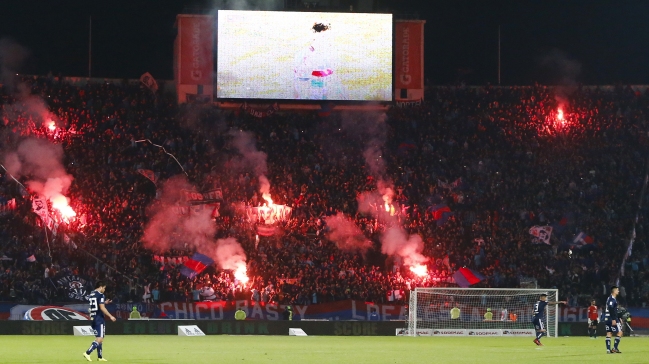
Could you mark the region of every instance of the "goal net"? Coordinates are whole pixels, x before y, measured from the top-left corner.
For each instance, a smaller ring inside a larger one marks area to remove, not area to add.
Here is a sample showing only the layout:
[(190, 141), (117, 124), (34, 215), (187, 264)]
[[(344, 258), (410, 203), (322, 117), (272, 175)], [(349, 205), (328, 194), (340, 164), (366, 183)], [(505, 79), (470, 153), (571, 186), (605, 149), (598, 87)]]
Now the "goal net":
[[(543, 293), (547, 294), (549, 302), (558, 301), (558, 290), (554, 289), (479, 289), (457, 288), (416, 288), (410, 295), (406, 335), (413, 336), (469, 336), (532, 336), (536, 333), (531, 322), (534, 305)], [(549, 337), (557, 337), (558, 325), (557, 305), (547, 305), (544, 324)]]

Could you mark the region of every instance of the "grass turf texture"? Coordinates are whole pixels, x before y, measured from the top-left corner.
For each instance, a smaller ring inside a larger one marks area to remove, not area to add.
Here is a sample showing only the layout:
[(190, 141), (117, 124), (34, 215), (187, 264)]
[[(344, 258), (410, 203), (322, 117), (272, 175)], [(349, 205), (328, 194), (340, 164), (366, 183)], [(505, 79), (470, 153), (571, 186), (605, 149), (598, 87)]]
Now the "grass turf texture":
[[(593, 341), (587, 337), (545, 338), (543, 347), (538, 347), (532, 343), (532, 338), (503, 338), (355, 337), (222, 336), (218, 335), (199, 337), (114, 335), (106, 338), (103, 356), (113, 363), (275, 363), (317, 364), (326, 363), (467, 363), (478, 364), (499, 363), (649, 363), (649, 338), (639, 337), (623, 338), (620, 347), (622, 354), (605, 354), (604, 337)], [(88, 362), (81, 356), (92, 341), (92, 337), (56, 336), (0, 336), (0, 363), (79, 363)], [(96, 350), (91, 356), (96, 361)]]

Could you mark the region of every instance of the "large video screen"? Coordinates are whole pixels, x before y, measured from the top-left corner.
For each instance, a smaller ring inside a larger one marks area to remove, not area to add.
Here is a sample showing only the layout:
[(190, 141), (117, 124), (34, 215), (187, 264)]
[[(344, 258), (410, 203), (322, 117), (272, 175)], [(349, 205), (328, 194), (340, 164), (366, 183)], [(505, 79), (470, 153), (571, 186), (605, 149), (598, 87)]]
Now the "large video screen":
[(217, 98), (276, 99), (320, 100), (392, 101), (392, 35), (393, 23), (391, 14), (286, 12), (223, 10), (218, 12), (217, 65)]

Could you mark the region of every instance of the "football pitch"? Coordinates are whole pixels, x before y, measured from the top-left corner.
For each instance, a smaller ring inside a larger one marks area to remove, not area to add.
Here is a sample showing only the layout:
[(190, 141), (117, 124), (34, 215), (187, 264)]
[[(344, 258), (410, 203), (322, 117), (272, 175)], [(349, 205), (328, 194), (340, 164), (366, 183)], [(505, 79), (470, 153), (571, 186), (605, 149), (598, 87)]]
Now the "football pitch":
[[(623, 338), (620, 347), (622, 354), (606, 354), (604, 338), (592, 339), (587, 337), (545, 338), (543, 347), (538, 347), (532, 343), (532, 338), (525, 338), (377, 337), (349, 337), (313, 336), (309, 337), (269, 336), (223, 336), (219, 335), (199, 337), (114, 335), (106, 338), (104, 345), (104, 357), (111, 363), (271, 363), (311, 364), (332, 363), (470, 363), (474, 364), (503, 363), (649, 363), (649, 338), (641, 337)], [(80, 363), (87, 362), (81, 355), (93, 341), (92, 337), (58, 336), (0, 336), (0, 363)], [(93, 361), (97, 360), (96, 352), (92, 352)]]

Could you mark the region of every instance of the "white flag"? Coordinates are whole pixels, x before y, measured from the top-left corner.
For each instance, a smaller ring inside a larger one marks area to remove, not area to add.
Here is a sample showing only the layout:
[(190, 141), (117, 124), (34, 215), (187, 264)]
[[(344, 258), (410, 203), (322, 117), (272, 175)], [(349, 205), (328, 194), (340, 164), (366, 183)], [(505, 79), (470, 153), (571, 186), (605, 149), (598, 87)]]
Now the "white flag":
[(40, 197), (34, 197), (32, 201), (32, 205), (33, 211), (41, 217), (41, 219), (45, 220), (49, 215), (48, 210), (47, 200), (43, 197), (38, 196)]
[(153, 77), (149, 72), (147, 72), (141, 76), (140, 79), (141, 82), (154, 93), (158, 91), (158, 85), (156, 81)]
[(536, 244), (545, 243), (543, 244), (551, 245), (550, 240), (553, 228), (550, 226), (534, 226), (529, 230), (529, 234), (533, 236), (532, 242)]

